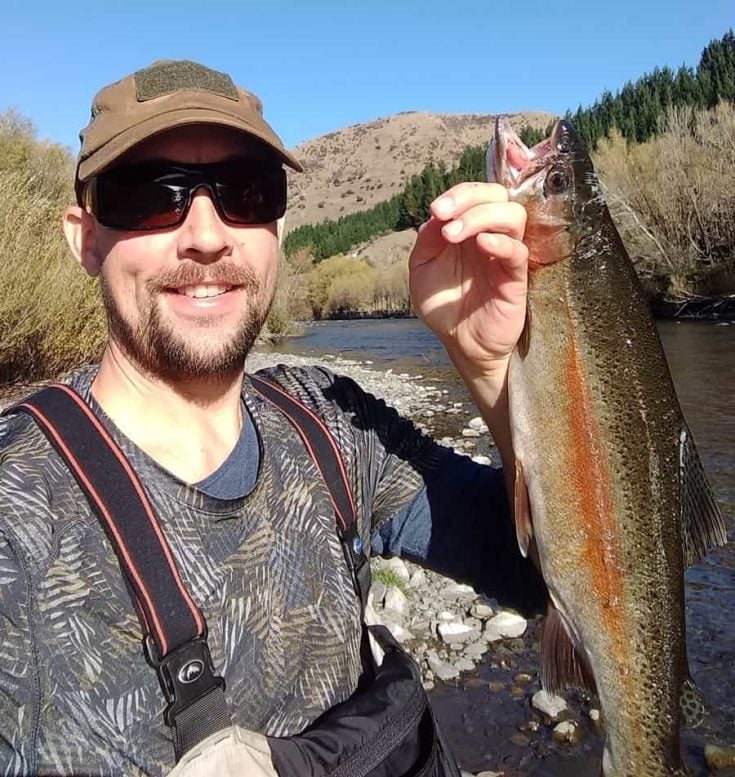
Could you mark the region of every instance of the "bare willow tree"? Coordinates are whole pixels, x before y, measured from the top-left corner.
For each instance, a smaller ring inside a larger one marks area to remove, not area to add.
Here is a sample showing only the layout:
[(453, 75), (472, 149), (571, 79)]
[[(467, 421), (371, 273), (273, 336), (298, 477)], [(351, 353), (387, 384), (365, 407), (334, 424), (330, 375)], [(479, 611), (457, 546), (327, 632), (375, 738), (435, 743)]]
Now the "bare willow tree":
[(730, 103), (722, 103), (713, 110), (696, 112), (689, 108), (671, 110), (665, 118), (662, 135), (644, 144), (630, 146), (618, 135), (600, 143), (595, 161), (606, 189), (611, 211), (644, 281), (658, 279), (660, 290), (673, 298), (692, 293), (721, 293), (735, 286), (735, 188), (732, 183), (735, 166), (735, 109)]

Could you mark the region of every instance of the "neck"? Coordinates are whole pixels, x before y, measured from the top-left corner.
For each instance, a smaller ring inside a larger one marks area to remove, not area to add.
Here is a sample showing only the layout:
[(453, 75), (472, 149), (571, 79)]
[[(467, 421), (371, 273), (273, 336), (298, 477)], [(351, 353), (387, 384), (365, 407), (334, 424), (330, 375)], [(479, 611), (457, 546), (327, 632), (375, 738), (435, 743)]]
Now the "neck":
[(135, 364), (113, 343), (109, 343), (103, 355), (98, 373), (92, 385), (92, 394), (105, 412), (127, 437), (162, 466), (186, 482), (194, 483), (215, 471), (231, 452), (238, 438), (242, 421), (240, 395), (243, 371), (189, 380), (172, 381), (143, 371)]

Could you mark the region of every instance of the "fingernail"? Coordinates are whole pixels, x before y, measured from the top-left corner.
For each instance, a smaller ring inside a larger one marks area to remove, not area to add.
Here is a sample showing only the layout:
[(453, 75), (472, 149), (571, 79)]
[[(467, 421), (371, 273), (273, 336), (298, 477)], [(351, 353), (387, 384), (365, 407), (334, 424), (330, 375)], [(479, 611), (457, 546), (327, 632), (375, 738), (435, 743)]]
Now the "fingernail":
[(463, 228), (463, 224), (460, 220), (456, 220), (444, 226), (443, 230), (447, 236), (452, 237), (458, 236), (462, 232)]
[(453, 198), (449, 197), (443, 197), (434, 202), (434, 210), (439, 216), (445, 215), (449, 215), (453, 210), (455, 204)]

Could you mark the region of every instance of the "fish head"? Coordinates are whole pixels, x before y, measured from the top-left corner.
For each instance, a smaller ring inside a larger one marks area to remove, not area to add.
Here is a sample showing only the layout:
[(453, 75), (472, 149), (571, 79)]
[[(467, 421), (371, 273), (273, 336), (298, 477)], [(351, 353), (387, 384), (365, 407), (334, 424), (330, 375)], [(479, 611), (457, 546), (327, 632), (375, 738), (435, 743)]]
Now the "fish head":
[(495, 136), (488, 149), (487, 158), (488, 181), (500, 183), (508, 190), (509, 199), (525, 206), (527, 213), (527, 222), (524, 240), (529, 249), (530, 271), (562, 261), (572, 256), (581, 240), (595, 232), (603, 217), (604, 204), (592, 162), (582, 141), (570, 122), (563, 120), (557, 122), (550, 136), (531, 148), (527, 147), (515, 132), (506, 118), (501, 116), (496, 119)]

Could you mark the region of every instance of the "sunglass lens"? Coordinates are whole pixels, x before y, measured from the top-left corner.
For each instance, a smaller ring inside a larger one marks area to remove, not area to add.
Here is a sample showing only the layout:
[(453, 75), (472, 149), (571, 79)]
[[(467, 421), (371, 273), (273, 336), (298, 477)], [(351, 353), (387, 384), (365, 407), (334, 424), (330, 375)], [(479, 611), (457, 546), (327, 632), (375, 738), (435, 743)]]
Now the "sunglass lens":
[(261, 169), (242, 171), (238, 175), (236, 170), (216, 182), (216, 191), (225, 218), (234, 223), (253, 225), (270, 223), (283, 216), (286, 206), (286, 180), (284, 170), (276, 168), (272, 170)]
[(188, 190), (178, 187), (160, 185), (156, 181), (134, 180), (130, 177), (117, 177), (111, 174), (106, 176), (101, 176), (97, 184), (93, 209), (100, 223), (112, 228), (126, 230), (151, 230), (173, 226), (179, 222), (187, 204), (188, 198)]

